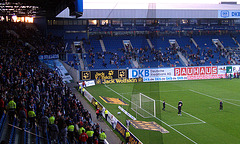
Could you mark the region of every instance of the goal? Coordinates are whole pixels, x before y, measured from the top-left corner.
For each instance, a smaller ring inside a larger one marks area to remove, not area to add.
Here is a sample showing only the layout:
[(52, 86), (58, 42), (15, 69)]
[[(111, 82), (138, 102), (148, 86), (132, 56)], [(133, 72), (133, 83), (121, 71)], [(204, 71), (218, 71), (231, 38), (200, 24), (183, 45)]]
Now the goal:
[(138, 114), (144, 118), (156, 117), (156, 110), (155, 105), (156, 107), (155, 100), (141, 93), (138, 94), (132, 94), (131, 105), (131, 109)]

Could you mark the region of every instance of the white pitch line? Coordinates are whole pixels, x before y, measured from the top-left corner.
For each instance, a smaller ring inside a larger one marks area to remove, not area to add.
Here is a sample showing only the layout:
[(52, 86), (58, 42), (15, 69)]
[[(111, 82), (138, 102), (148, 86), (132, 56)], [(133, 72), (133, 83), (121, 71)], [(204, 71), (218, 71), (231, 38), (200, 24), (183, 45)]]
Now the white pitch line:
[[(165, 122), (156, 117), (155, 116), (156, 119), (163, 123), (167, 126), (175, 131), (187, 139), (195, 144), (196, 144), (198, 143), (194, 141), (182, 133), (171, 126)], [(106, 87), (111, 90), (115, 93), (122, 97), (124, 97), (127, 101), (131, 102), (131, 101), (120, 94), (114, 90), (109, 87), (105, 85), (105, 87)]]
[[(211, 96), (197, 91), (189, 89), (189, 91), (191, 91), (195, 93), (196, 93), (209, 97), (220, 101), (221, 99), (222, 101), (222, 99)], [(223, 100), (225, 102), (236, 106), (240, 107), (240, 105), (235, 104), (227, 101), (225, 100)]]
[[(189, 91), (187, 90), (171, 90), (167, 91), (152, 91), (148, 93), (157, 92), (159, 93), (164, 92), (162, 93), (167, 92), (176, 92), (180, 91), (178, 92), (183, 91)], [(123, 94), (133, 94), (130, 92), (126, 92), (128, 93), (120, 93)], [(108, 85), (108, 87), (109, 87), (109, 86)]]
[(177, 124), (173, 124), (169, 126), (173, 126), (186, 125), (192, 125), (199, 124), (203, 124), (203, 122), (200, 122), (196, 123), (189, 123)]
[(240, 101), (240, 100), (232, 99), (223, 99), (225, 100), (238, 101)]
[[(184, 113), (202, 122), (202, 123), (206, 123), (206, 122), (188, 113), (184, 111), (181, 111)], [(175, 109), (179, 109), (175, 107), (170, 104), (166, 103), (166, 105), (168, 105), (173, 108)], [(164, 101), (159, 100), (162, 102)]]

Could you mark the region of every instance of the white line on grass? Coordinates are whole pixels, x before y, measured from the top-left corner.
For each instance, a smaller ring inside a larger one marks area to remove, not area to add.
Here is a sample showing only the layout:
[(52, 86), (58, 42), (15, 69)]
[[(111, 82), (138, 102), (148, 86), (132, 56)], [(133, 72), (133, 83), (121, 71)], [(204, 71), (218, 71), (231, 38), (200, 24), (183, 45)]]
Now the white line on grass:
[(240, 101), (240, 100), (232, 99), (223, 99), (225, 100), (238, 101)]
[[(194, 141), (182, 133), (171, 126), (165, 122), (156, 117), (153, 118), (155, 118), (159, 121), (163, 123), (164, 124), (178, 133), (187, 139), (195, 144), (196, 144), (198, 143)], [(131, 101), (117, 92), (106, 85), (104, 86), (111, 90), (115, 93), (124, 98), (128, 101), (131, 102)]]
[[(222, 101), (222, 99), (211, 96), (197, 91), (189, 89), (189, 91), (191, 91), (195, 93), (196, 93), (209, 97), (220, 101), (221, 99)], [(240, 107), (240, 105), (235, 104), (227, 101), (225, 100), (223, 100), (225, 102), (236, 106)]]
[(199, 122), (197, 123), (188, 123), (176, 124), (172, 124), (169, 126), (173, 126), (186, 125), (190, 125), (199, 124), (203, 124), (203, 122)]
[[(188, 113), (184, 111), (181, 111), (184, 113), (202, 122), (202, 123), (206, 123), (206, 122)], [(168, 105), (173, 108), (175, 109), (179, 109), (175, 107), (170, 104), (166, 103), (166, 105)], [(164, 101), (159, 100), (162, 102)]]
[[(167, 91), (151, 91), (151, 93), (154, 92), (160, 93), (163, 92), (172, 92), (185, 91), (189, 91), (187, 90), (171, 90)], [(122, 94), (132, 94), (132, 92), (128, 92), (126, 93), (119, 93)], [(109, 87), (109, 86), (108, 85), (108, 87)]]

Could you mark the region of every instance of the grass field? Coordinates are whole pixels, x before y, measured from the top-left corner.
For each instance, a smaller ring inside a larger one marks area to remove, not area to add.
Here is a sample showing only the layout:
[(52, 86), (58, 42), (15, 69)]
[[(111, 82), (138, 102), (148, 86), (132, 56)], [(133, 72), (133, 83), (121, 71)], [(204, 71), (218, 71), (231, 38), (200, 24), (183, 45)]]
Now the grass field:
[[(123, 113), (117, 115), (119, 105), (111, 104), (107, 104), (98, 97), (100, 96), (116, 98), (121, 98), (130, 105), (122, 107), (128, 111), (139, 120), (144, 121), (154, 121), (170, 132), (166, 134), (155, 131), (136, 129), (130, 125), (130, 131), (136, 135), (144, 144), (158, 144), (162, 143), (167, 144), (189, 144), (193, 143), (206, 144), (236, 144), (240, 143), (240, 79), (235, 79), (231, 80), (227, 79), (221, 79), (217, 80), (206, 80), (184, 81), (157, 82), (147, 83), (110, 84), (106, 85), (97, 85), (86, 89), (125, 125), (125, 119), (130, 119)], [(156, 117), (148, 118), (143, 118), (131, 110), (130, 104), (131, 98), (133, 93), (142, 93), (156, 100)], [(183, 101), (182, 111), (183, 110), (182, 116), (178, 116), (177, 111), (177, 105), (179, 100)], [(162, 103), (160, 100), (166, 100), (166, 111), (161, 111)], [(223, 100), (223, 111), (219, 111), (219, 100)]]

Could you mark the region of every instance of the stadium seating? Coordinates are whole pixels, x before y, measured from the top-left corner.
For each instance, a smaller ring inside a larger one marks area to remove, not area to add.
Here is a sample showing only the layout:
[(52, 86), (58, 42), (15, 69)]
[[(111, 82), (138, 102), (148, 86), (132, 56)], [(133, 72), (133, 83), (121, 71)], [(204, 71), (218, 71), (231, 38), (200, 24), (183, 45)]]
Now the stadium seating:
[[(199, 47), (191, 47), (191, 50), (188, 56), (192, 61), (193, 63), (193, 65), (220, 65), (227, 64), (227, 57), (226, 59), (225, 54), (223, 55), (221, 55), (222, 52), (225, 53), (221, 48), (216, 47), (212, 41), (212, 39), (218, 39), (218, 36), (214, 35), (204, 35), (200, 36), (193, 36), (193, 40), (194, 39), (198, 46)], [(192, 56), (189, 56), (190, 55)]]

